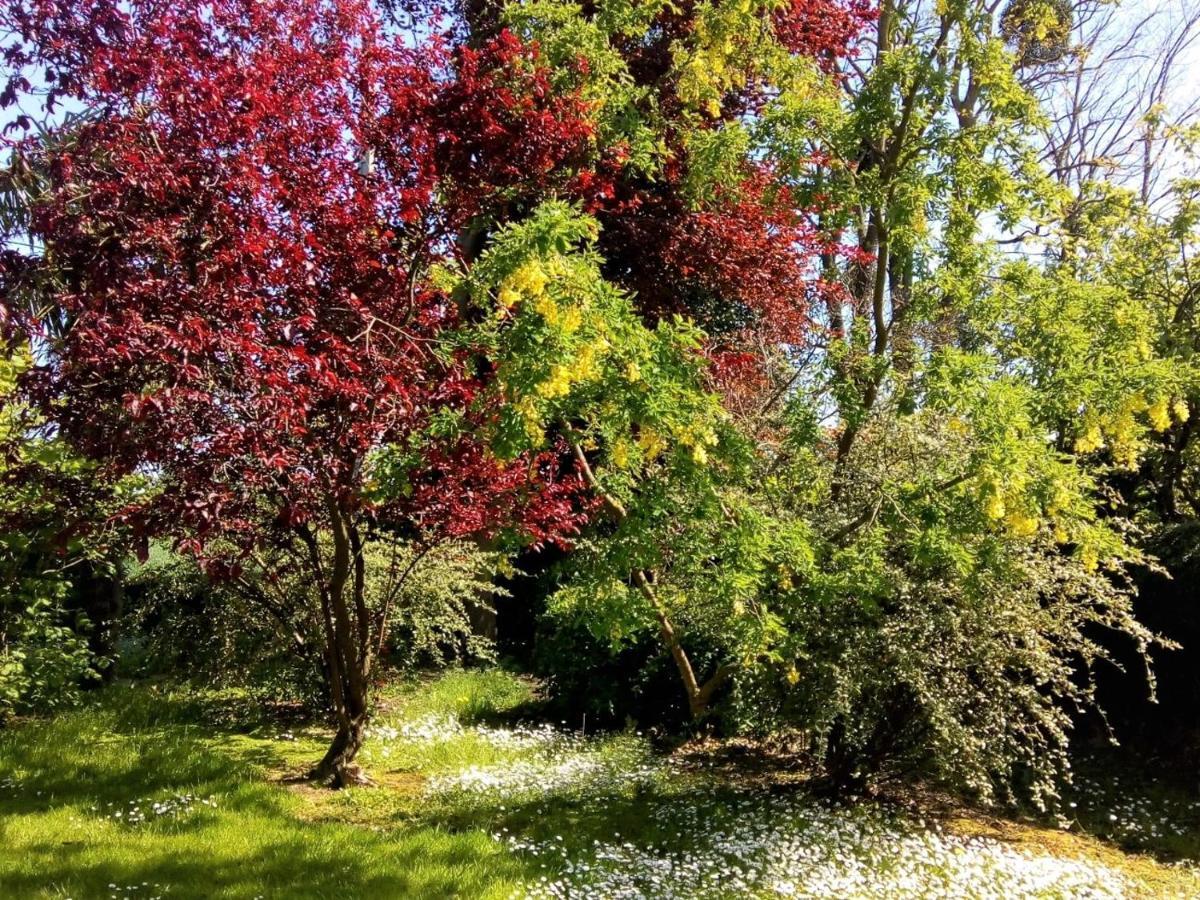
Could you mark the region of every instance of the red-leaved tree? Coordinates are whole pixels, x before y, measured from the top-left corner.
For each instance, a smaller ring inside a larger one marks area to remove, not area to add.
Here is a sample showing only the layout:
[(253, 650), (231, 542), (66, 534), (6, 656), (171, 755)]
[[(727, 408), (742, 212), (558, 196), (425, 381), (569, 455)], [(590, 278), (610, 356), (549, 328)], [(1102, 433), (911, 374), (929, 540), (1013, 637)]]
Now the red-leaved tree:
[[(170, 537), (217, 576), (234, 578), (274, 554), (292, 560), (316, 588), (336, 736), (314, 775), (339, 785), (362, 778), (354, 759), (364, 737), (372, 668), (386, 623), (386, 608), (368, 605), (365, 542), (377, 530), (430, 541), (516, 529), (527, 542), (560, 540), (578, 525), (577, 481), (552, 452), (503, 464), (470, 439), (483, 367), (445, 342), (461, 312), (425, 278), (431, 265), (456, 254), (471, 225), (570, 178), (587, 151), (591, 130), (579, 99), (550, 92), (535, 50), (503, 34), (471, 50), (393, 39), (363, 0), (94, 0), (11, 0), (0, 7), (10, 73), (4, 104), (64, 105), (72, 113), (44, 134), (14, 137), (8, 188), (25, 193), (32, 252), (5, 251), (0, 276), (4, 317), (36, 346), (39, 362), (24, 381), (25, 392), (76, 450), (100, 463), (107, 478), (143, 472), (152, 487), (121, 514), (141, 536)], [(406, 483), (384, 496), (374, 489), (384, 448), (393, 448), (386, 476)]]

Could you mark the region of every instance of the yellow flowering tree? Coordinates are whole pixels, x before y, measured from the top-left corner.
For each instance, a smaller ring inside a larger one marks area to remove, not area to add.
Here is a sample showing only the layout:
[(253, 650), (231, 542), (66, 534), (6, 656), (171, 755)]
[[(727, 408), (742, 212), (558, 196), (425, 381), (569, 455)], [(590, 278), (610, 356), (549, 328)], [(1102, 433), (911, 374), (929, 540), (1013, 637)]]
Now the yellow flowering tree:
[[(501, 400), (490, 446), (507, 458), (534, 449), (558, 446), (588, 482), (599, 505), (592, 528), (575, 544), (562, 588), (550, 599), (556, 614), (580, 616), (595, 634), (618, 645), (650, 630), (657, 634), (674, 661), (693, 717), (704, 717), (716, 692), (737, 669), (769, 656), (780, 633), (778, 618), (764, 601), (764, 587), (779, 575), (773, 559), (807, 551), (807, 529), (780, 526), (748, 488), (754, 449), (735, 431), (716, 394), (707, 389), (701, 333), (679, 318), (647, 326), (627, 295), (601, 277), (601, 260), (594, 249), (597, 223), (567, 205), (549, 201), (522, 223), (505, 226), (467, 274), (441, 273), (448, 286), (478, 309), (482, 323), (471, 335), (472, 346), (493, 366), (491, 406)], [(717, 650), (718, 658), (709, 672), (700, 671), (686, 649), (694, 638)]]

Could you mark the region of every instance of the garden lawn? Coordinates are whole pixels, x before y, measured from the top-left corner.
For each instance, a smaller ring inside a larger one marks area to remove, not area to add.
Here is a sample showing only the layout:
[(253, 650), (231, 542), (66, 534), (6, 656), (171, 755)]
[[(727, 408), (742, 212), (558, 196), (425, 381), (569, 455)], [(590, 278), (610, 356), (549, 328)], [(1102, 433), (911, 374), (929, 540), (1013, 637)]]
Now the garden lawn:
[[(0, 733), (0, 897), (238, 897), (773, 897), (1043, 897), (1200, 896), (1200, 880), (1189, 866), (1169, 866), (1066, 831), (966, 817), (934, 825), (871, 802), (833, 807), (779, 781), (740, 779), (701, 753), (662, 755), (638, 732), (593, 736), (532, 718), (531, 687), (517, 676), (494, 672), (457, 672), (387, 688), (362, 759), (378, 786), (333, 792), (290, 779), (319, 757), (327, 736), (237, 693), (116, 685), (101, 692), (88, 707), (48, 720), (28, 720)], [(1196, 829), (1184, 805), (1168, 815), (1171, 849), (1196, 845)]]

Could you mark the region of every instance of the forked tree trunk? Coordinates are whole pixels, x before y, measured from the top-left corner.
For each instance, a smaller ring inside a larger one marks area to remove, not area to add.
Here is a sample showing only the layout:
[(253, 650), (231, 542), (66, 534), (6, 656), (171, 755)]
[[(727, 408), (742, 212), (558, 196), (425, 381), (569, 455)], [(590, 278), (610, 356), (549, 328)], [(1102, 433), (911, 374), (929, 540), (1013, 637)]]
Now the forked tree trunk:
[(308, 548), (314, 572), (325, 576), (319, 579), (325, 658), (329, 675), (332, 705), (336, 718), (335, 735), (324, 757), (310, 773), (310, 777), (337, 788), (370, 782), (357, 763), (357, 756), (364, 742), (368, 720), (370, 671), (373, 658), (372, 636), (379, 630), (365, 604), (365, 563), (361, 540), (351, 520), (331, 497), (328, 504), (332, 553), (326, 567), (316, 536), (305, 528), (300, 536)]

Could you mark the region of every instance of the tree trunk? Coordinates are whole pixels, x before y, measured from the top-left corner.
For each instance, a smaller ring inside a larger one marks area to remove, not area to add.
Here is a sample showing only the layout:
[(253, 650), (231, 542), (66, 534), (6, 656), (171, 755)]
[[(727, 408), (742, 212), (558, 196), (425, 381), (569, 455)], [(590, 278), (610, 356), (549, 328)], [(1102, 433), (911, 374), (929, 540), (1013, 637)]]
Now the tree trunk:
[(339, 714), (339, 723), (332, 742), (325, 755), (310, 774), (313, 779), (337, 788), (355, 785), (363, 785), (372, 783), (355, 760), (364, 742), (367, 719), (365, 713), (358, 716), (350, 717)]
[(330, 497), (328, 503), (332, 552), (326, 569), (316, 535), (306, 530), (300, 533), (309, 550), (313, 571), (319, 576), (322, 622), (325, 639), (325, 657), (329, 674), (332, 704), (337, 720), (337, 729), (326, 755), (311, 772), (309, 776), (337, 788), (370, 782), (355, 761), (365, 738), (368, 715), (372, 628), (365, 602), (365, 565), (361, 539), (352, 520), (339, 506), (335, 498)]
[[(702, 684), (698, 680), (688, 655), (646, 571), (636, 568), (631, 574), (632, 581), (654, 611), (658, 622), (660, 638), (676, 665), (687, 699), (692, 722), (699, 723), (707, 716), (713, 696), (737, 669), (735, 664), (722, 664), (712, 677)], [(581, 446), (577, 443), (572, 445), (574, 454), (586, 481), (598, 494), (613, 515), (622, 520), (626, 518), (627, 512), (621, 503), (603, 489), (593, 471)]]

